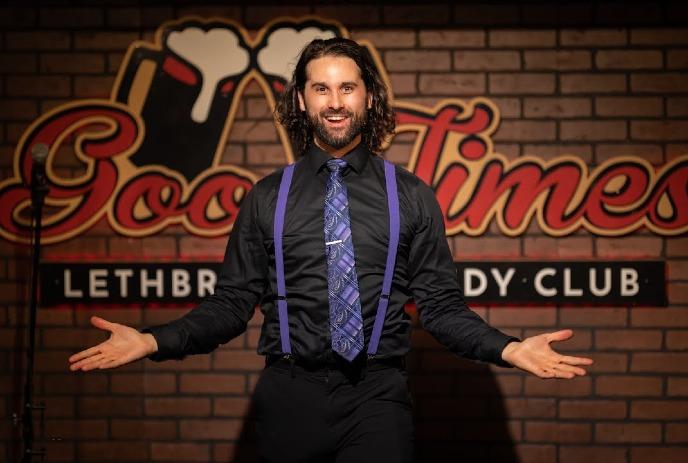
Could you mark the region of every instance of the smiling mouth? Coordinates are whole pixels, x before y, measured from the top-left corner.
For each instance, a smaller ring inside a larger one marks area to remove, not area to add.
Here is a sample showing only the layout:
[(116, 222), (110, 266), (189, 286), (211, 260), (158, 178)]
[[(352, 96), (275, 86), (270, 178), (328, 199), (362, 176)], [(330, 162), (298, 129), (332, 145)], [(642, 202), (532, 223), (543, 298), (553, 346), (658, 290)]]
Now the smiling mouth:
[(345, 123), (349, 118), (349, 116), (345, 115), (330, 115), (328, 116), (324, 116), (324, 118), (327, 122), (330, 125), (336, 127), (343, 126)]

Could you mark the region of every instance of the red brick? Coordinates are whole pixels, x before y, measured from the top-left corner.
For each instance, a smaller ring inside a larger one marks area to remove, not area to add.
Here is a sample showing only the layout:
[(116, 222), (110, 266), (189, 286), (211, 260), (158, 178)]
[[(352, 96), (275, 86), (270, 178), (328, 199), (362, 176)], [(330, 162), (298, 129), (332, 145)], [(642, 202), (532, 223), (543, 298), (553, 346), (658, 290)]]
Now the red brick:
[(74, 28), (98, 27), (103, 25), (103, 10), (99, 8), (47, 8), (43, 7), (39, 12), (39, 22), (41, 26), (53, 27)]
[(595, 383), (595, 394), (602, 396), (662, 396), (663, 383), (661, 378), (657, 377), (632, 376), (628, 375), (606, 375), (597, 377)]
[(493, 140), (502, 142), (505, 141), (517, 142), (528, 141), (532, 142), (541, 141), (552, 141), (556, 139), (556, 123), (552, 121), (511, 120), (506, 120), (501, 123), (498, 131)]
[(470, 51), (463, 50), (454, 52), (454, 68), (458, 70), (476, 70), (487, 71), (516, 70), (521, 69), (521, 61), (519, 53), (515, 51), (496, 51), (492, 50), (478, 51)]
[(560, 75), (560, 82), (561, 92), (565, 94), (570, 93), (620, 93), (625, 92), (627, 88), (625, 75), (621, 74), (595, 74), (572, 73)]
[(209, 416), (211, 411), (210, 399), (206, 397), (201, 398), (177, 397), (164, 397), (162, 398), (145, 398), (145, 411), (146, 415), (155, 416), (178, 417), (202, 417)]
[(148, 448), (149, 444), (147, 442), (135, 441), (104, 441), (100, 442), (79, 442), (78, 445), (80, 459), (87, 461), (112, 461), (117, 462), (132, 461), (143, 461), (149, 458)]
[(667, 268), (667, 277), (669, 281), (674, 280), (679, 280), (683, 278), (683, 276), (688, 274), (688, 260), (670, 260), (666, 262)]
[(590, 99), (586, 98), (526, 98), (524, 104), (524, 115), (529, 118), (567, 118), (589, 116), (592, 114)]
[(626, 30), (621, 28), (617, 29), (591, 28), (585, 29), (563, 29), (559, 31), (561, 45), (578, 47), (583, 46), (590, 46), (607, 47), (627, 44), (627, 34)]
[(184, 373), (180, 375), (179, 391), (183, 393), (238, 393), (245, 392), (246, 380), (244, 375), (232, 374), (206, 374)]
[(674, 330), (666, 332), (666, 345), (668, 349), (673, 350), (688, 350), (688, 330)]
[(554, 399), (550, 398), (537, 399), (533, 398), (506, 398), (499, 404), (493, 404), (492, 415), (501, 415), (502, 412), (508, 417), (513, 419), (522, 418), (554, 418), (556, 415), (556, 403)]
[(688, 401), (668, 400), (664, 401), (656, 400), (635, 400), (631, 402), (631, 410), (630, 415), (632, 419), (645, 420), (684, 420), (688, 415)]
[(663, 65), (663, 58), (661, 50), (602, 50), (596, 52), (595, 61), (597, 68), (602, 69), (644, 69), (661, 68)]
[(83, 417), (83, 415), (77, 415), (75, 412), (75, 401), (74, 397), (46, 396), (36, 395), (33, 403), (39, 403), (43, 402), (49, 405), (50, 409), (50, 419), (59, 418), (75, 418), (75, 416)]
[(513, 308), (502, 307), (494, 309), (490, 313), (489, 320), (490, 324), (497, 326), (522, 327), (551, 327), (555, 325), (556, 321), (556, 312), (550, 308)]
[(688, 283), (670, 283), (667, 285), (667, 289), (669, 304), (688, 304)]
[(237, 419), (207, 419), (205, 420), (185, 420), (180, 423), (180, 438), (187, 440), (232, 440), (238, 438), (242, 431), (244, 425), (243, 420)]
[(55, 31), (29, 31), (25, 32), (6, 32), (5, 36), (6, 38), (5, 42), (6, 48), (10, 50), (14, 49), (29, 50), (33, 51), (62, 49), (63, 50), (69, 49), (71, 41), (69, 32)]
[(81, 395), (86, 394), (93, 395), (106, 394), (108, 390), (108, 375), (102, 372), (75, 373), (71, 372), (63, 374), (42, 374), (43, 384), (43, 389), (53, 394)]
[(634, 353), (632, 356), (631, 371), (636, 372), (643, 372), (688, 373), (688, 353)]
[(581, 326), (626, 326), (626, 321), (628, 317), (628, 309), (620, 308), (608, 308), (604, 307), (590, 308), (579, 307), (581, 308), (562, 308), (559, 312), (560, 322), (562, 326), (572, 327)]
[(235, 142), (273, 142), (278, 141), (277, 132), (274, 123), (271, 121), (254, 121), (256, 120), (246, 121), (242, 120), (240, 121), (235, 121), (230, 132), (230, 139)]
[(106, 239), (98, 237), (81, 237), (56, 244), (48, 245), (44, 247), (44, 257), (55, 260), (79, 259), (85, 256), (94, 257), (106, 257)]
[[(672, 117), (677, 117), (688, 116), (688, 98), (674, 97), (676, 98), (669, 98), (667, 102), (667, 116)], [(688, 64), (685, 66), (688, 67)]]
[(100, 54), (84, 53), (48, 53), (40, 55), (40, 71), (43, 73), (75, 73), (82, 74), (101, 73), (105, 71), (105, 61), (104, 56)]
[(631, 330), (597, 330), (595, 336), (596, 349), (613, 350), (656, 350), (660, 348), (662, 343), (662, 332), (658, 330), (640, 330), (635, 329)]
[(412, 50), (396, 51), (386, 51), (384, 58), (387, 70), (390, 71), (447, 71), (451, 69), (451, 56), (449, 51), (430, 50)]
[(383, 11), (384, 23), (387, 25), (391, 24), (400, 25), (435, 24), (445, 24), (451, 19), (451, 11), (449, 5), (433, 4), (419, 4), (415, 5), (402, 5), (384, 6)]
[(596, 239), (597, 253), (599, 257), (608, 258), (622, 257), (626, 258), (637, 257), (656, 257), (660, 256), (662, 252), (663, 242), (661, 238), (648, 236), (644, 237), (636, 236), (629, 236), (625, 237), (603, 238), (601, 237)]
[(637, 28), (631, 29), (630, 34), (631, 39), (630, 43), (636, 45), (653, 45), (676, 44), (688, 44), (688, 36), (685, 28), (674, 28), (664, 27), (662, 28)]
[(148, 419), (144, 420), (136, 419), (137, 420), (123, 419), (113, 419), (110, 424), (112, 437), (116, 439), (159, 440), (167, 440), (177, 438), (177, 426), (175, 422), (170, 420), (152, 420)]
[(417, 92), (417, 77), (415, 73), (391, 73), (389, 76), (391, 87), (395, 96), (406, 95), (415, 95)]
[(681, 73), (673, 72), (669, 72), (660, 74), (654, 73), (635, 73), (631, 75), (631, 89), (633, 92), (672, 93), (682, 93), (688, 91), (688, 76)]
[(665, 431), (665, 436), (666, 442), (671, 443), (688, 443), (688, 423), (667, 423)]
[[(517, 456), (515, 461), (524, 462), (552, 463), (556, 463), (556, 447), (553, 445), (539, 445), (518, 443), (514, 448)], [(507, 450), (508, 456), (512, 454), (513, 450)], [(500, 461), (507, 461), (507, 459), (501, 459)]]
[(685, 69), (688, 65), (688, 51), (680, 49), (678, 50), (667, 50), (667, 69)]
[[(35, 101), (28, 99), (7, 99), (3, 98), (0, 102), (0, 118), (7, 120), (31, 120), (38, 116), (37, 106)], [(9, 162), (9, 156), (7, 159)]]
[(8, 76), (6, 81), (7, 89), (7, 94), (14, 97), (21, 96), (30, 96), (34, 97), (45, 96), (51, 97), (58, 96), (70, 96), (70, 82), (69, 77), (63, 76), (23, 76), (15, 75), (13, 76)]
[(516, 257), (520, 256), (520, 242), (516, 239), (489, 237), (491, 236), (469, 237), (458, 236), (453, 239), (454, 254), (454, 258), (462, 261), (468, 258), (486, 258)]
[(132, 32), (100, 31), (94, 31), (90, 32), (74, 32), (74, 47), (78, 50), (125, 50), (131, 43), (139, 38), (139, 34)]
[(555, 80), (553, 74), (543, 73), (527, 73), (511, 73), (489, 74), (489, 92), (495, 94), (549, 94), (554, 93), (555, 87)]
[(631, 138), (641, 140), (655, 140), (659, 141), (672, 140), (683, 140), (688, 138), (686, 134), (688, 130), (688, 122), (684, 121), (670, 120), (662, 121), (631, 121)]
[(597, 97), (595, 100), (595, 113), (599, 116), (661, 116), (663, 113), (663, 103), (661, 98), (649, 97)]
[(688, 458), (688, 450), (685, 446), (675, 447), (662, 446), (660, 447), (635, 447), (631, 449), (631, 463), (654, 463), (658, 462), (667, 463), (684, 463)]
[(131, 258), (151, 257), (174, 258), (177, 253), (177, 243), (175, 237), (170, 237), (158, 236), (146, 238), (134, 238), (115, 236), (111, 236), (108, 241), (108, 251), (109, 255), (124, 260)]
[(187, 236), (179, 238), (179, 251), (180, 257), (194, 257), (199, 258), (203, 257), (208, 258), (217, 259), (218, 262), (221, 261), (225, 251), (227, 242), (227, 237), (210, 238), (202, 237)]
[(653, 423), (597, 423), (595, 426), (596, 441), (606, 443), (651, 443), (660, 442), (661, 438), (661, 425)]
[(169, 394), (176, 392), (176, 376), (171, 373), (123, 374), (116, 372), (110, 374), (111, 382), (110, 391), (115, 394), (136, 394), (145, 393), (146, 395)]
[(475, 95), (480, 95), (485, 93), (485, 76), (480, 73), (439, 73), (435, 74), (429, 73), (424, 73), (420, 75), (419, 88), (420, 94), (427, 95), (442, 95), (446, 96)]
[(81, 419), (56, 420), (54, 419), (46, 419), (45, 424), (46, 435), (53, 436), (58, 436), (63, 439), (75, 440), (73, 439), (82, 440), (105, 439), (108, 437), (108, 421), (104, 419), (99, 420), (79, 418)]
[(688, 238), (683, 238), (673, 237), (667, 240), (667, 255), (674, 257), (679, 256), (688, 256)]
[(247, 159), (249, 164), (254, 165), (263, 165), (280, 166), (285, 164), (286, 160), (284, 148), (281, 144), (273, 143), (262, 143), (260, 144), (252, 144), (247, 147)]
[(470, 48), (480, 48), (485, 46), (486, 40), (486, 35), (483, 30), (443, 29), (438, 30), (428, 29), (421, 29), (419, 33), (419, 41), (421, 47), (442, 48), (450, 48), (454, 49), (459, 47), (463, 49)]
[(591, 428), (590, 424), (567, 423), (561, 423), (554, 421), (525, 422), (525, 440), (529, 442), (578, 443), (590, 442), (591, 438)]
[(51, 348), (67, 348), (82, 349), (88, 346), (98, 344), (108, 339), (108, 333), (96, 329), (70, 328), (46, 328), (42, 330), (42, 345)]
[(120, 397), (109, 397), (80, 397), (78, 400), (78, 408), (81, 416), (96, 417), (118, 417), (143, 416), (143, 400), (135, 397), (130, 398)]
[(512, 30), (490, 30), (489, 35), (489, 41), (490, 47), (519, 48), (527, 47), (538, 48), (546, 48), (555, 45), (556, 39), (556, 32), (552, 30)]
[(214, 355), (213, 370), (246, 370), (257, 371), (262, 369), (265, 364), (265, 360), (264, 356), (256, 354), (256, 351), (246, 351), (240, 350), (236, 351), (228, 350), (223, 350), (215, 353)]
[(591, 420), (603, 419), (607, 420), (614, 419), (625, 419), (627, 412), (627, 406), (625, 401), (619, 400), (561, 400), (559, 403), (559, 418), (568, 419), (593, 419)]
[(214, 400), (213, 411), (213, 416), (224, 416), (241, 418), (245, 417), (248, 413), (251, 401), (248, 397), (221, 397)]
[(627, 449), (620, 447), (583, 446), (582, 446), (561, 446), (559, 451), (560, 463), (627, 463)]
[(96, 328), (91, 326), (91, 317), (95, 315), (112, 322), (131, 326), (140, 324), (142, 319), (142, 309), (138, 308), (124, 309), (102, 309), (96, 306), (89, 306), (75, 312), (77, 326), (87, 326), (93, 330), (99, 330)]
[(591, 379), (588, 377), (577, 377), (571, 380), (547, 380), (531, 376), (525, 378), (525, 394), (529, 396), (560, 397), (575, 397), (586, 396), (591, 393)]
[(16, 74), (31, 73), (35, 73), (37, 69), (37, 62), (35, 54), (25, 53), (0, 53), (0, 73), (11, 73)]
[(590, 121), (562, 121), (560, 127), (560, 138), (563, 140), (572, 140), (576, 141), (589, 140), (595, 141), (618, 140), (625, 140), (627, 136), (626, 122), (622, 121), (610, 121), (592, 120)]
[(387, 29), (383, 30), (371, 29), (364, 29), (351, 32), (353, 40), (369, 40), (377, 49), (388, 48), (414, 47), (416, 36), (415, 31), (404, 29)]
[(153, 461), (179, 461), (202, 462), (206, 462), (210, 461), (210, 450), (208, 444), (192, 443), (169, 443), (153, 442), (151, 445), (151, 457)]
[(566, 50), (558, 51), (551, 51), (526, 51), (524, 54), (525, 68), (529, 70), (551, 70), (555, 71), (562, 70), (582, 70), (591, 68), (591, 53), (588, 51), (570, 51)]
[(631, 325), (641, 327), (684, 327), (688, 326), (688, 309), (682, 308), (634, 308), (631, 312)]
[(107, 98), (110, 94), (115, 80), (114, 76), (92, 76), (84, 77), (76, 76), (74, 84), (74, 96), (81, 98)]

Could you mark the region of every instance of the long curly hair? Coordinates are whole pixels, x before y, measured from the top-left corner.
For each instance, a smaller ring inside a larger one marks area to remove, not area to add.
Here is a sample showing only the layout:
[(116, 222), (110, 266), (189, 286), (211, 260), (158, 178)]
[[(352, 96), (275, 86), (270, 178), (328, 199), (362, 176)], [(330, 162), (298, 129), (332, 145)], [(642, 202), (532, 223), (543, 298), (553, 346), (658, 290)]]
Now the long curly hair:
[(278, 122), (283, 125), (289, 136), (295, 156), (301, 156), (305, 154), (313, 138), (313, 131), (306, 112), (300, 109), (298, 93), (303, 93), (307, 79), (306, 67), (311, 60), (327, 56), (348, 57), (356, 63), (359, 69), (368, 94), (372, 95), (372, 106), (367, 111), (366, 119), (362, 129), (362, 142), (373, 152), (379, 152), (386, 139), (395, 132), (395, 114), (389, 102), (387, 87), (381, 77), (367, 48), (349, 39), (337, 37), (325, 40), (316, 39), (309, 43), (301, 52), (292, 77), (276, 106), (275, 115)]

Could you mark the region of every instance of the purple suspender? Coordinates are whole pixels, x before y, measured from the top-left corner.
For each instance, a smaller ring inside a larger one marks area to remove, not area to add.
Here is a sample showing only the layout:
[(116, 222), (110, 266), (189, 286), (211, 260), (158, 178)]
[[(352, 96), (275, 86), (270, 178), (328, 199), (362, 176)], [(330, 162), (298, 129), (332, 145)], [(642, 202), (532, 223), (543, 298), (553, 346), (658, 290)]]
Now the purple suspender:
[[(394, 164), (384, 160), (385, 177), (389, 216), (390, 238), (382, 288), (372, 334), (368, 349), (368, 356), (376, 354), (389, 301), (398, 245), (400, 224), (399, 219), (399, 206)], [(277, 299), (282, 353), (291, 354), (291, 347), (289, 337), (284, 269), (284, 261), (282, 240), (287, 199), (292, 178), (295, 164), (291, 164), (285, 168), (279, 188), (274, 220), (274, 237), (277, 290)]]
[(294, 169), (294, 164), (290, 164), (284, 169), (278, 195), (274, 219), (274, 224), (273, 237), (274, 241), (277, 289), (278, 295), (277, 300), (282, 351), (284, 354), (291, 354), (291, 349), (287, 313), (287, 307), (285, 283), (284, 270), (283, 245), (282, 246), (283, 236), (284, 220), (286, 209), (286, 203)]

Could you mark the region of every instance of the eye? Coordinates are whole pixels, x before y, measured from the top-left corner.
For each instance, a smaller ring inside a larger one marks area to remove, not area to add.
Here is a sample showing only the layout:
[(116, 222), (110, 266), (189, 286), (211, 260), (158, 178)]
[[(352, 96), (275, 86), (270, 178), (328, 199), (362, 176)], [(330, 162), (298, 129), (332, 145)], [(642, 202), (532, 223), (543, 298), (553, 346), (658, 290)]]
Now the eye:
[(326, 88), (323, 86), (316, 86), (315, 89), (316, 93), (323, 94), (326, 92)]
[(342, 91), (345, 93), (349, 93), (353, 92), (354, 88), (353, 86), (347, 85), (342, 87)]

